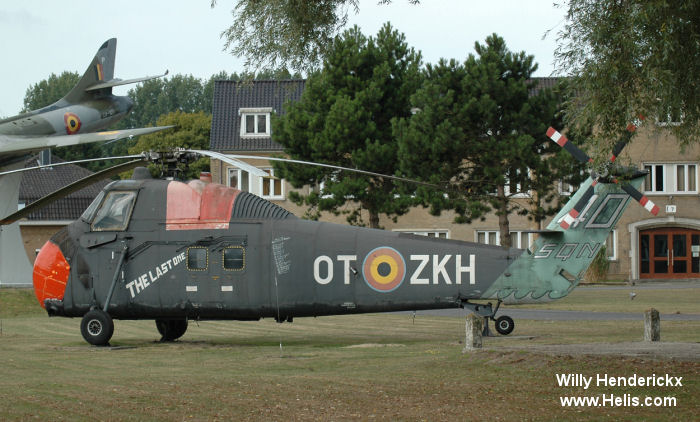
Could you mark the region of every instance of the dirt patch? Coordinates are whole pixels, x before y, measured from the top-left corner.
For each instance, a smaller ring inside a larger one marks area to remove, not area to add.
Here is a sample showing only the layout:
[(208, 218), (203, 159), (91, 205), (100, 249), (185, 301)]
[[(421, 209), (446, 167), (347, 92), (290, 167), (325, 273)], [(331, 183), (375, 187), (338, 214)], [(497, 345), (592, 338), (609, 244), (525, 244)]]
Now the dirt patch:
[(664, 360), (700, 361), (700, 343), (664, 342), (621, 342), (617, 343), (593, 343), (548, 345), (526, 345), (514, 347), (510, 346), (499, 346), (487, 349), (492, 350), (519, 350), (544, 353), (556, 355), (609, 355), (631, 357), (644, 357), (653, 359)]
[(365, 343), (363, 344), (359, 344), (347, 346), (344, 347), (347, 348), (373, 348), (392, 347), (405, 347), (405, 345), (403, 344), (389, 344), (369, 343)]

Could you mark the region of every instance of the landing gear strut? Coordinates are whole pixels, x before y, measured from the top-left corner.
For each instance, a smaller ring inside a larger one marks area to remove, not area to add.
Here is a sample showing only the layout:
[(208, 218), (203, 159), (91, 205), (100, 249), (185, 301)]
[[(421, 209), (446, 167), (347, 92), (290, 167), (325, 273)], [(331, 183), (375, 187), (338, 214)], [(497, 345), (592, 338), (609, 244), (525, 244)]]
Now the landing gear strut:
[(495, 316), (502, 302), (499, 300), (495, 308), (492, 307), (492, 303), (485, 304), (477, 304), (466, 301), (462, 302), (462, 307), (471, 311), (471, 312), (484, 318), (484, 326), (482, 334), (484, 336), (492, 336), (489, 327), (489, 319), (495, 321), (495, 327), (497, 332), (502, 335), (509, 335), (514, 329), (515, 324), (512, 318), (504, 315), (497, 318)]

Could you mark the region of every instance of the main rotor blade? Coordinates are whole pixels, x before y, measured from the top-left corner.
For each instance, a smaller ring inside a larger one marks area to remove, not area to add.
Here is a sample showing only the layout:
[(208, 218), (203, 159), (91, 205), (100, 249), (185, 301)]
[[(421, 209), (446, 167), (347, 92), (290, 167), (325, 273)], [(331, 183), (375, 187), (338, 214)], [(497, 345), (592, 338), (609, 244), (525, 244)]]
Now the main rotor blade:
[[(328, 168), (336, 170), (348, 171), (377, 177), (406, 182), (445, 190), (445, 187), (429, 183), (397, 176), (383, 174), (362, 170), (327, 164), (298, 160), (273, 157), (254, 156), (231, 154), (226, 154), (227, 157), (238, 159), (258, 159), (263, 160), (283, 162), (295, 164), (307, 165)], [(266, 172), (265, 176), (269, 176)]]
[(57, 167), (72, 164), (76, 164), (90, 162), (112, 160), (122, 159), (126, 159), (143, 158), (143, 153), (138, 155), (118, 156), (89, 159), (85, 159), (65, 162), (62, 162), (23, 168), (19, 169), (2, 172), (0, 172), (0, 176), (9, 174), (22, 172), (39, 169)]
[(11, 224), (20, 219), (45, 206), (72, 193), (90, 185), (98, 181), (129, 170), (147, 162), (144, 156), (143, 158), (116, 165), (109, 168), (93, 174), (79, 180), (37, 200), (26, 206), (22, 209), (5, 217), (4, 219), (0, 220), (0, 225), (4, 225)]
[(547, 136), (551, 139), (556, 143), (565, 149), (580, 162), (586, 163), (594, 161), (583, 151), (575, 145), (573, 143), (569, 142), (568, 138), (550, 126), (547, 132)]
[(655, 216), (659, 214), (659, 207), (653, 203), (650, 199), (628, 183), (622, 183), (621, 188), (633, 198), (641, 204), (644, 208)]
[(270, 175), (266, 172), (254, 166), (244, 162), (236, 159), (237, 158), (252, 158), (254, 159), (259, 157), (252, 157), (223, 154), (211, 151), (205, 150), (183, 150), (188, 151), (220, 160), (226, 162), (252, 174), (259, 177), (269, 177)]

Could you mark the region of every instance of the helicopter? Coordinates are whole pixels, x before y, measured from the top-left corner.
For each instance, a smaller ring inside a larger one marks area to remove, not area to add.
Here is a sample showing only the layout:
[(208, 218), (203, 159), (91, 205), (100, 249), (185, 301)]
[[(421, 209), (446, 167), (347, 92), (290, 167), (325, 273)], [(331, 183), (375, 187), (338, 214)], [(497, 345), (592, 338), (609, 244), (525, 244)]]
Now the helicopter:
[[(253, 194), (214, 183), (207, 177), (187, 182), (152, 178), (146, 169), (138, 166), (129, 180), (114, 181), (105, 187), (79, 219), (55, 234), (41, 249), (34, 263), (33, 280), (36, 297), (49, 316), (80, 317), (82, 337), (91, 345), (107, 346), (114, 332), (114, 319), (130, 320), (153, 319), (162, 341), (173, 341), (185, 334), (190, 320), (256, 320), (273, 317), (278, 322), (291, 322), (298, 317), (453, 308), (465, 308), (495, 323), (496, 330), (505, 336), (514, 330), (514, 320), (507, 315), (495, 316), (502, 304), (538, 303), (564, 298), (576, 287), (630, 201), (630, 192), (638, 192), (647, 172), (614, 164), (614, 158), (603, 173), (594, 171), (536, 239), (532, 246), (525, 250), (435, 238), (300, 219), (279, 206)], [(552, 140), (589, 162), (588, 156), (550, 127)], [(199, 151), (232, 160), (244, 157)], [(476, 301), (496, 300), (496, 307)]]

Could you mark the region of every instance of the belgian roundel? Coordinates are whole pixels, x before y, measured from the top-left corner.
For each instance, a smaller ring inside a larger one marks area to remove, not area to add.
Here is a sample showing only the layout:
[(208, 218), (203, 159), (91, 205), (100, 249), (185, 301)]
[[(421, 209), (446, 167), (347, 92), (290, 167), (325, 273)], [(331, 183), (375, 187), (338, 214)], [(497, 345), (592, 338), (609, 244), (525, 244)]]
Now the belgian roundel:
[(406, 264), (401, 254), (393, 248), (387, 247), (378, 247), (370, 252), (365, 258), (362, 266), (364, 279), (369, 286), (374, 290), (380, 292), (391, 292), (400, 286), (405, 278), (406, 270)]
[(67, 135), (71, 135), (76, 133), (80, 130), (81, 122), (78, 116), (74, 113), (70, 112), (66, 112), (64, 115), (64, 121)]

